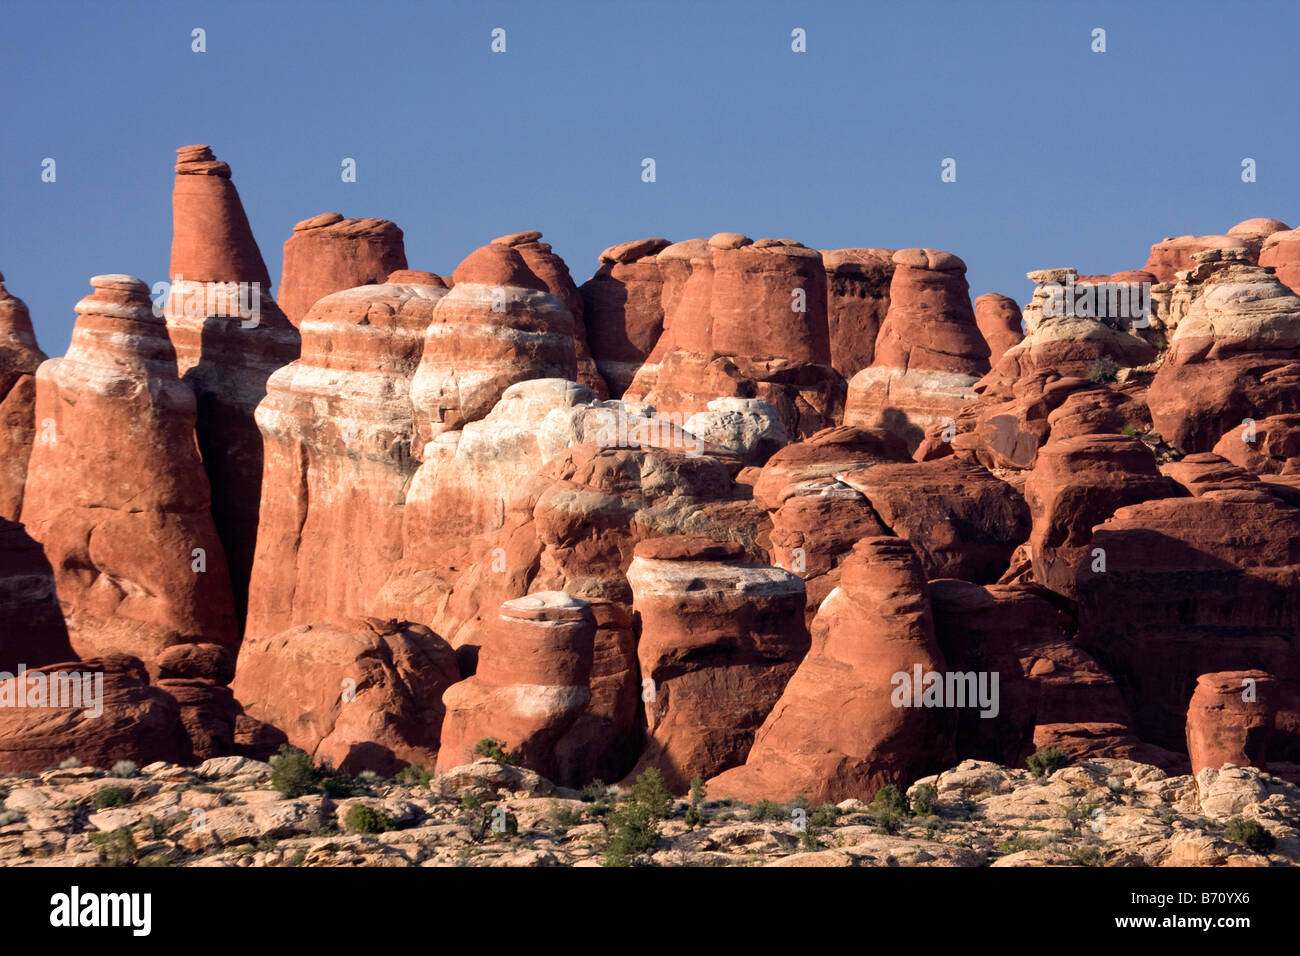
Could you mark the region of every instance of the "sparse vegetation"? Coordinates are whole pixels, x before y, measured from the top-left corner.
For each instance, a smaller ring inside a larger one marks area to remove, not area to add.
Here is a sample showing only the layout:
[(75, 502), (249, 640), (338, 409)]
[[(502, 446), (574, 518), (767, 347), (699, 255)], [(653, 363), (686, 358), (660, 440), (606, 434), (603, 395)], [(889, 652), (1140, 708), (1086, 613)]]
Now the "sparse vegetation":
[(129, 828), (120, 827), (111, 831), (92, 834), (90, 838), (91, 842), (98, 850), (99, 865), (109, 867), (127, 867), (136, 865), (138, 853), (136, 842)]
[(789, 816), (781, 805), (767, 799), (760, 799), (750, 807), (748, 819), (753, 822), (762, 822), (784, 820)]
[(696, 775), (691, 782), (689, 802), (690, 804), (685, 814), (685, 821), (688, 827), (692, 829), (704, 823), (707, 819), (703, 811), (703, 805), (707, 797), (707, 791), (704, 779), (701, 775)]
[(838, 808), (833, 803), (825, 803), (820, 805), (812, 811), (809, 821), (812, 826), (819, 827), (832, 827), (836, 824), (839, 814)]
[(398, 772), (395, 779), (398, 784), (411, 787), (428, 787), (432, 778), (430, 772), (421, 764), (417, 762), (412, 762)]
[(658, 768), (650, 767), (637, 777), (632, 789), (632, 800), (646, 807), (656, 820), (664, 819), (669, 815), (674, 801), (673, 796), (668, 789)]
[(321, 784), (320, 776), (308, 754), (287, 744), (283, 744), (270, 762), (272, 769), (270, 785), (283, 796), (290, 799), (319, 791)]
[(1062, 751), (1054, 747), (1045, 747), (1028, 756), (1027, 766), (1034, 777), (1045, 777), (1068, 765), (1069, 761), (1068, 756)]
[(479, 740), (476, 744), (473, 751), (475, 756), (489, 759), (501, 764), (510, 765), (517, 761), (506, 751), (504, 742), (493, 737), (487, 737)]
[(127, 793), (122, 787), (109, 786), (98, 789), (93, 798), (93, 805), (96, 810), (101, 810), (123, 806), (127, 801)]
[(1087, 371), (1087, 376), (1093, 383), (1106, 383), (1116, 381), (1120, 366), (1113, 357), (1102, 355), (1089, 364)]
[(920, 784), (913, 788), (911, 799), (912, 812), (919, 817), (928, 817), (937, 815), (939, 811), (939, 797), (937, 789), (933, 784)]
[(571, 829), (582, 824), (584, 818), (582, 811), (569, 804), (553, 803), (548, 812), (548, 820), (558, 835), (563, 836)]
[(111, 769), (111, 776), (118, 778), (130, 778), (135, 776), (138, 772), (138, 766), (134, 761), (128, 760), (120, 760), (115, 763)]
[(393, 821), (387, 814), (363, 803), (358, 802), (351, 805), (345, 813), (345, 823), (351, 829), (359, 833), (370, 834), (382, 833), (394, 829)]
[(1257, 821), (1237, 816), (1227, 821), (1223, 831), (1224, 838), (1233, 842), (1244, 845), (1257, 853), (1266, 854), (1272, 851), (1276, 845), (1276, 839), (1264, 826)]
[(79, 768), (83, 765), (80, 760), (74, 756), (63, 759), (58, 766), (58, 769), (66, 770)]

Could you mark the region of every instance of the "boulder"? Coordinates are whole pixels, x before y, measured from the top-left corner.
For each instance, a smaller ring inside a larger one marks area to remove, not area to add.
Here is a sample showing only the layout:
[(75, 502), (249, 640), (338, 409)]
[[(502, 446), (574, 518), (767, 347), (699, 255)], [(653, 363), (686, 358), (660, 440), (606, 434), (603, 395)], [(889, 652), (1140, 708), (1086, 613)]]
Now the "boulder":
[(293, 746), (352, 775), (367, 769), (389, 776), (411, 761), (433, 768), (444, 717), (443, 692), (461, 677), (453, 653), (445, 642), (423, 625), (372, 619), (298, 625), (271, 637), (255, 636), (243, 641), (231, 689), (249, 719), (279, 729)]
[(390, 221), (383, 219), (349, 219), (336, 212), (329, 212), (299, 222), (284, 245), (284, 261), (278, 305), (293, 325), (299, 326), (315, 302), (331, 293), (360, 286), (382, 284), (393, 271), (407, 269), (402, 230)]
[(1271, 675), (1259, 670), (1243, 670), (1203, 674), (1199, 676), (1188, 708), (1186, 730), (1187, 747), (1194, 777), (1206, 768), (1220, 770), (1225, 763), (1267, 769), (1267, 750), (1275, 716), (1276, 703), (1273, 699), (1275, 682)]
[(974, 300), (974, 312), (976, 324), (988, 347), (990, 365), (996, 365), (1004, 353), (1023, 339), (1021, 309), (1013, 299), (996, 293), (985, 293)]

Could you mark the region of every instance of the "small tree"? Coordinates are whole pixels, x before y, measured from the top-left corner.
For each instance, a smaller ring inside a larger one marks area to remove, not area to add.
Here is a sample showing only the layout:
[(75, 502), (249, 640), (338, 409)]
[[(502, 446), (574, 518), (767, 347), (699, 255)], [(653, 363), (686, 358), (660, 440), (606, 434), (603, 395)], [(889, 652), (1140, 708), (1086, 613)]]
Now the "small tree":
[(1056, 771), (1068, 765), (1069, 761), (1068, 756), (1062, 751), (1054, 747), (1045, 747), (1030, 755), (1027, 761), (1028, 768), (1034, 777), (1040, 777), (1049, 776)]
[(345, 815), (345, 822), (349, 828), (359, 833), (372, 834), (380, 833), (394, 829), (393, 821), (387, 814), (362, 803), (355, 803), (349, 807)]
[(285, 797), (290, 799), (320, 790), (320, 776), (307, 753), (284, 743), (270, 762), (272, 767), (271, 780), (272, 787)]
[(1257, 821), (1237, 816), (1228, 821), (1224, 829), (1224, 837), (1233, 842), (1244, 845), (1257, 853), (1266, 854), (1272, 851), (1276, 845), (1276, 839), (1270, 832)]
[(504, 742), (493, 737), (487, 737), (479, 740), (472, 751), (475, 756), (484, 757), (502, 764), (512, 764), (517, 761), (506, 751)]
[(667, 818), (673, 803), (673, 798), (664, 781), (661, 772), (652, 766), (639, 775), (633, 786), (632, 797), (634, 802), (645, 807), (655, 820)]
[(702, 808), (707, 796), (707, 791), (704, 779), (701, 775), (697, 775), (691, 780), (690, 797), (690, 804), (685, 815), (685, 821), (688, 827), (693, 829), (705, 822), (706, 818)]

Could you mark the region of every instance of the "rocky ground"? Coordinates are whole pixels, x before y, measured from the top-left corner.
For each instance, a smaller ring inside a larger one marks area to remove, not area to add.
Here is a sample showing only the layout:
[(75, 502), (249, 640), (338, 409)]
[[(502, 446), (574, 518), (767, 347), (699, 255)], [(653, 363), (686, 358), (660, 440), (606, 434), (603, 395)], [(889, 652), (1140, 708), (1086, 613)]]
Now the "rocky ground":
[[(531, 771), (485, 759), (427, 779), (408, 773), (401, 783), (367, 774), (358, 779), (334, 779), (331, 791), (287, 798), (273, 787), (271, 764), (229, 756), (189, 768), (159, 762), (124, 777), (84, 766), (0, 777), (0, 864), (7, 866), (535, 866), (657, 865), (662, 866), (1290, 866), (1300, 861), (1300, 788), (1253, 768), (1205, 769), (1197, 777), (1168, 775), (1154, 766), (1118, 759), (1090, 759), (1035, 778), (1029, 771), (969, 760), (909, 788), (909, 812), (898, 814), (851, 799), (832, 807), (806, 807), (797, 797), (786, 805), (705, 800), (696, 803), (703, 822), (694, 821), (689, 800), (675, 800), (646, 853), (611, 851), (608, 822), (617, 815), (634, 818), (640, 795), (599, 786), (580, 792), (556, 787)], [(1242, 820), (1258, 822), (1274, 839), (1272, 849), (1260, 853), (1241, 843)], [(358, 803), (377, 813), (354, 810)]]

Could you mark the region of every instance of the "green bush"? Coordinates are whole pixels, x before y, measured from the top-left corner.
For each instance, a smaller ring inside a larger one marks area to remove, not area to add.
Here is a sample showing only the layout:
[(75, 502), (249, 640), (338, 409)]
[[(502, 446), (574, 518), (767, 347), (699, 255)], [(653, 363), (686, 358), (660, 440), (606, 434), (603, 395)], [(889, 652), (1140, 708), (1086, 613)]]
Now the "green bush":
[(386, 813), (362, 803), (355, 803), (349, 807), (345, 815), (345, 822), (350, 829), (360, 833), (373, 834), (385, 832), (394, 829), (393, 821)]
[(839, 814), (838, 808), (833, 803), (824, 803), (814, 809), (809, 819), (812, 826), (819, 827), (832, 827), (836, 824)]
[(914, 814), (919, 817), (925, 817), (937, 815), (939, 810), (939, 800), (937, 788), (930, 784), (920, 784), (913, 788), (911, 799), (911, 805)]
[(811, 827), (799, 832), (799, 841), (802, 849), (809, 852), (813, 852), (823, 848), (821, 842)]
[(587, 802), (594, 802), (601, 803), (607, 801), (609, 787), (602, 780), (593, 780), (581, 789), (582, 799)]
[(707, 818), (703, 811), (703, 805), (707, 797), (707, 790), (704, 779), (701, 775), (697, 775), (691, 780), (690, 795), (690, 804), (685, 815), (685, 823), (692, 829), (706, 822)]
[(484, 757), (502, 764), (515, 764), (515, 759), (506, 751), (504, 742), (492, 737), (487, 737), (479, 740), (472, 751), (475, 756)]
[(606, 831), (603, 863), (607, 866), (627, 866), (634, 854), (651, 852), (656, 848), (659, 838), (659, 818), (655, 816), (651, 808), (639, 801), (633, 800), (618, 807), (609, 813), (604, 820)]
[(422, 764), (413, 761), (399, 771), (395, 779), (398, 784), (411, 787), (428, 787), (431, 780), (431, 775)]
[(584, 817), (583, 811), (569, 804), (552, 803), (548, 811), (548, 820), (557, 833), (562, 836), (567, 833), (569, 829), (582, 824)]
[(1117, 361), (1109, 356), (1101, 356), (1089, 364), (1087, 371), (1087, 377), (1095, 383), (1115, 382), (1120, 367)]
[(270, 762), (272, 769), (270, 785), (283, 796), (290, 799), (319, 791), (321, 784), (320, 776), (308, 754), (287, 744), (283, 744)]
[(645, 807), (655, 820), (665, 819), (669, 814), (673, 804), (673, 796), (669, 791), (658, 768), (650, 767), (637, 777), (632, 789), (632, 801)]
[(111, 786), (98, 789), (93, 797), (93, 804), (96, 810), (119, 807), (127, 803), (127, 792), (121, 788)]
[(92, 834), (90, 838), (92, 844), (97, 847), (100, 866), (127, 867), (135, 865), (138, 851), (134, 838), (129, 828), (121, 827), (111, 831)]
[(906, 816), (910, 811), (907, 797), (892, 785), (887, 784), (879, 789), (874, 795), (870, 805), (870, 810), (874, 817), (884, 813), (893, 813), (899, 816)]
[(461, 809), (466, 812), (473, 812), (482, 808), (484, 804), (482, 796), (475, 792), (471, 791), (463, 794), (461, 801)]
[(1256, 820), (1250, 820), (1238, 816), (1229, 820), (1224, 828), (1223, 835), (1227, 840), (1244, 845), (1257, 853), (1266, 854), (1272, 851), (1276, 845), (1276, 838)]
[(775, 821), (788, 819), (788, 815), (781, 805), (767, 799), (760, 799), (749, 808), (748, 819), (753, 822)]
[(1068, 765), (1069, 761), (1068, 756), (1062, 751), (1054, 747), (1045, 747), (1030, 755), (1027, 761), (1028, 768), (1034, 777), (1040, 777), (1049, 776), (1056, 771)]

